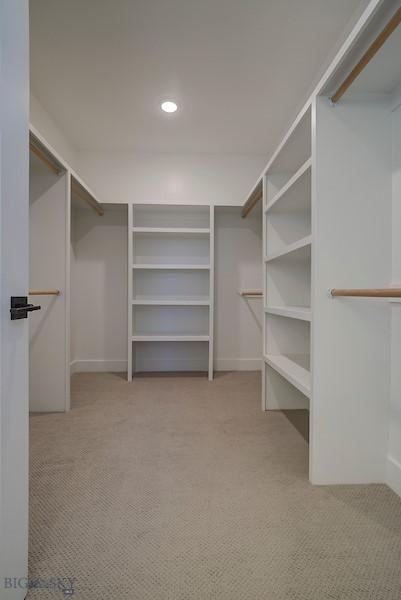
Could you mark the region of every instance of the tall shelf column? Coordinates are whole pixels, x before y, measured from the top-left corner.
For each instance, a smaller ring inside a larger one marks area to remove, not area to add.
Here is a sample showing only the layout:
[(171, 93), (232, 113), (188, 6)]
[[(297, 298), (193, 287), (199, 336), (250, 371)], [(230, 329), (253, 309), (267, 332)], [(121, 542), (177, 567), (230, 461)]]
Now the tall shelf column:
[(129, 222), (128, 315), (128, 380), (137, 371), (207, 371), (209, 379), (213, 379), (213, 299), (214, 277), (214, 208), (209, 206), (151, 205), (131, 205)]

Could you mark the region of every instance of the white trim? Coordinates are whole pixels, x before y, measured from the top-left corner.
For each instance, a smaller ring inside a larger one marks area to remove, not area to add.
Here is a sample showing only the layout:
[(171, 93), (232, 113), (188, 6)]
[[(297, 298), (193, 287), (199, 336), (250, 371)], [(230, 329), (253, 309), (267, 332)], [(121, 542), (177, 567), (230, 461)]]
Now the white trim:
[(70, 374), (69, 366), (71, 354), (71, 233), (72, 229), (71, 224), (72, 217), (71, 210), (71, 177), (67, 170), (65, 175), (66, 179), (65, 186), (65, 209), (66, 213), (65, 242), (65, 325), (65, 400), (65, 411), (68, 412), (71, 407)]
[(261, 358), (241, 359), (243, 358), (217, 358), (214, 362), (214, 366), (216, 371), (262, 371), (263, 361)]
[(210, 230), (209, 245), (209, 261), (210, 265), (209, 278), (209, 343), (208, 370), (208, 377), (209, 381), (213, 380), (214, 362), (214, 293), (215, 283), (214, 279), (215, 243), (215, 221), (214, 206), (211, 204), (209, 212), (209, 226)]
[(401, 497), (401, 464), (391, 456), (387, 456), (386, 482), (389, 487), (397, 494)]
[(90, 360), (83, 360), (77, 359), (70, 362), (70, 371), (71, 375), (75, 373), (84, 372), (127, 372), (127, 367), (128, 362), (126, 359), (116, 360), (104, 360), (100, 359)]
[[(127, 369), (127, 360), (107, 360), (97, 359), (83, 360), (77, 359), (70, 362), (70, 367), (71, 375), (75, 373), (84, 372), (125, 372)], [(260, 371), (262, 368), (263, 360), (259, 358), (244, 359), (238, 358), (223, 358), (214, 360), (214, 367), (216, 371)], [(162, 361), (164, 360), (156, 359), (154, 370), (159, 371), (170, 370), (172, 363), (180, 362), (180, 371), (184, 365), (184, 370), (206, 371), (205, 365), (203, 361), (193, 361), (187, 360), (183, 366), (183, 361), (177, 359)]]

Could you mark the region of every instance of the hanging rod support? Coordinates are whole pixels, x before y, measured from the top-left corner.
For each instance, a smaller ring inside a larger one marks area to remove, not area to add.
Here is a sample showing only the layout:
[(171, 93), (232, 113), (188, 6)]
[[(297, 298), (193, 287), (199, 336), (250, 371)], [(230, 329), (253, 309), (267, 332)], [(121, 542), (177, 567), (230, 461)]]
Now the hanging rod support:
[(395, 13), (384, 28), (369, 47), (362, 57), (331, 98), (332, 103), (335, 104), (341, 98), (356, 79), (367, 65), (377, 53), (397, 27), (401, 24), (401, 6)]

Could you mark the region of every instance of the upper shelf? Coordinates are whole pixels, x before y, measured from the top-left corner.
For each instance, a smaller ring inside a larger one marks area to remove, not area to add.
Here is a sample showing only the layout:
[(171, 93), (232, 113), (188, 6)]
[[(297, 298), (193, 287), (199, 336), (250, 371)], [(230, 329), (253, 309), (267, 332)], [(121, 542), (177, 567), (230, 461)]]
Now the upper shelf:
[(198, 235), (206, 235), (210, 234), (210, 228), (198, 228), (176, 227), (133, 227), (132, 229), (134, 233), (157, 234), (175, 234)]
[(58, 175), (66, 171), (65, 167), (37, 136), (31, 131), (29, 133), (29, 147), (30, 153), (40, 160), (50, 171), (56, 175)]
[(64, 173), (68, 173), (71, 179), (71, 199), (77, 199), (93, 209), (100, 215), (104, 215), (104, 210), (102, 206), (96, 199), (94, 195), (87, 186), (81, 179), (57, 153), (51, 148), (34, 128), (30, 125), (29, 136), (29, 152), (42, 162), (50, 171), (56, 175)]
[(256, 184), (250, 193), (248, 197), (243, 206), (241, 214), (242, 218), (246, 217), (263, 197), (263, 178), (261, 178)]
[(86, 203), (90, 207), (96, 211), (100, 216), (104, 216), (104, 210), (103, 208), (81, 180), (78, 179), (76, 175), (71, 174), (71, 197), (76, 198), (80, 201)]
[(267, 175), (271, 177), (273, 175), (287, 175), (287, 182), (311, 156), (311, 107), (309, 106), (294, 127), (289, 133), (287, 137), (277, 151), (270, 164), (267, 169)]
[(189, 232), (199, 230), (205, 233), (210, 230), (210, 205), (165, 205), (161, 204), (149, 205), (134, 205), (133, 212), (133, 221), (134, 231), (153, 232), (165, 232), (184, 233), (186, 229)]
[(323, 95), (329, 95), (335, 103), (346, 97), (358, 97), (368, 94), (384, 94), (389, 95), (396, 93), (401, 83), (401, 8), (399, 0), (386, 0), (376, 13), (375, 17), (360, 36), (344, 61), (335, 72), (322, 90)]
[(266, 207), (266, 212), (270, 211), (273, 209), (283, 212), (296, 212), (304, 210), (310, 210), (311, 200), (311, 165), (312, 161), (309, 157), (307, 160), (271, 200)]

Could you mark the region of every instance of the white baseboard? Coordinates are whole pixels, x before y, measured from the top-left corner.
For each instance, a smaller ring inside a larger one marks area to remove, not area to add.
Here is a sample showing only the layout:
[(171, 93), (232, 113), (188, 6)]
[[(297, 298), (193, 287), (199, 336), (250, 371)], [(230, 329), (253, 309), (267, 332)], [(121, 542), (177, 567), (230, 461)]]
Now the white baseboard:
[(258, 358), (250, 359), (231, 359), (217, 358), (214, 362), (214, 367), (216, 371), (261, 371), (263, 363), (262, 359)]
[[(179, 360), (173, 359), (156, 360), (152, 361), (146, 360), (146, 369), (144, 364), (136, 364), (139, 371), (180, 371), (206, 371), (207, 367), (204, 362), (190, 359), (184, 360)], [(82, 372), (123, 372), (127, 371), (127, 360), (103, 360), (99, 359), (91, 360), (85, 360), (75, 359), (70, 364), (70, 374)], [(215, 371), (258, 371), (262, 369), (263, 360), (256, 358), (254, 359), (216, 359), (214, 365)]]
[(387, 485), (397, 494), (401, 497), (401, 464), (391, 456), (387, 456)]
[(191, 358), (183, 359), (173, 357), (171, 358), (160, 358), (154, 359), (148, 358), (141, 360), (136, 360), (135, 369), (138, 372), (179, 372), (183, 371), (196, 372), (198, 371), (203, 372), (207, 372), (207, 364), (205, 360), (189, 359)]
[(127, 372), (127, 360), (81, 360), (77, 359), (70, 363), (70, 373), (72, 374), (82, 372)]

